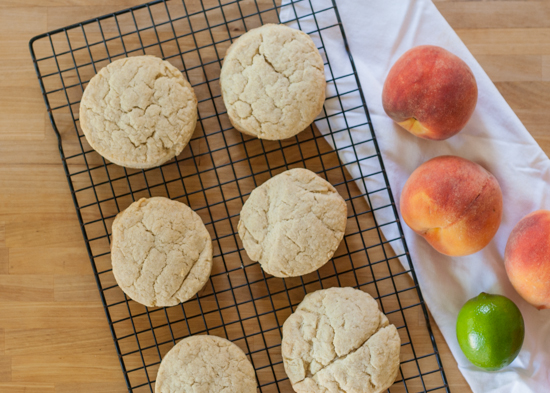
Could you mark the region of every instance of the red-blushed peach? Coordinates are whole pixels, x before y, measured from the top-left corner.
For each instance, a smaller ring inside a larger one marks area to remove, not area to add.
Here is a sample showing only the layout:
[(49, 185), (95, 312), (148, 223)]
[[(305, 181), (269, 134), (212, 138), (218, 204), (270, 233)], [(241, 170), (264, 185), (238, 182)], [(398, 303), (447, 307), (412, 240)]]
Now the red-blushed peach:
[(477, 102), (478, 92), (476, 80), (471, 70), (465, 62), (455, 55), (440, 47), (427, 45), (412, 48), (400, 57), (390, 70), (384, 84), (382, 98), (384, 110), (398, 124), (413, 134), (424, 139), (443, 140), (456, 134), (463, 129), (474, 111)]
[(524, 217), (512, 230), (505, 249), (505, 265), (508, 276), (516, 291), (529, 303), (539, 309), (550, 309), (550, 210), (538, 210)]
[(426, 239), (437, 251), (450, 256), (462, 256), (474, 253), (484, 248), (495, 235), (500, 225), (502, 213), (502, 195), (500, 187), (495, 177), (481, 166), (469, 160), (455, 156), (441, 156), (432, 159), (419, 166), (411, 175), (403, 188), (400, 200), (400, 211), (405, 222), (415, 232)]

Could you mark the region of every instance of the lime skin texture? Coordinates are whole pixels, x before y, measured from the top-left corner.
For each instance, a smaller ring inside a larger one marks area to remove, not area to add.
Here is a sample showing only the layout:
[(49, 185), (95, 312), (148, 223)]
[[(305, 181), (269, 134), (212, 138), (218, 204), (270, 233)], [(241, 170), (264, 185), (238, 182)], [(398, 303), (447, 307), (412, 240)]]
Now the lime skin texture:
[(487, 371), (497, 371), (510, 364), (516, 358), (520, 351), (524, 340), (525, 330), (523, 317), (517, 306), (507, 297), (499, 295), (492, 295), (483, 292), (465, 303), (458, 315), (456, 329), (458, 342), (463, 352), (471, 363)]

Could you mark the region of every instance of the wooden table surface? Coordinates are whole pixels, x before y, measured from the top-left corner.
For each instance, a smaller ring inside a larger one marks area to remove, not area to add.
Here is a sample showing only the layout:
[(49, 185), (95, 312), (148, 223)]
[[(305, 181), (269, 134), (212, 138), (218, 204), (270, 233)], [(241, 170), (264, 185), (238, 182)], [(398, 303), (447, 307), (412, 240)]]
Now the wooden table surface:
[[(143, 2), (138, 0), (0, 0), (0, 161), (0, 391), (7, 393), (124, 392), (126, 388), (111, 336), (100, 300), (58, 152), (56, 139), (49, 122), (28, 50), (28, 40), (37, 34)], [(550, 36), (550, 1), (453, 1), (437, 0), (436, 5), (487, 72), (507, 101), (545, 151), (550, 152)], [(451, 389), (455, 392), (471, 392), (439, 331), (434, 329)]]

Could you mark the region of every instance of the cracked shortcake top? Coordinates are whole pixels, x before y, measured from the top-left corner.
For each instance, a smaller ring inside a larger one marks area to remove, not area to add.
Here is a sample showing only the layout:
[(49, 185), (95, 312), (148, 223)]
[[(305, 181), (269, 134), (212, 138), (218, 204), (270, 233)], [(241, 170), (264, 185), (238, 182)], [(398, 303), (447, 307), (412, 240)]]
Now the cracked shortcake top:
[(111, 253), (113, 273), (120, 288), (132, 299), (148, 307), (159, 306), (172, 306), (188, 300), (200, 290), (209, 278), (212, 266), (212, 243), (211, 238), (199, 215), (186, 205), (163, 197), (154, 197), (149, 199), (143, 198), (133, 203), (125, 210), (117, 215), (112, 226), (112, 238)]
[(254, 368), (243, 352), (239, 347), (227, 340), (216, 336), (200, 335), (185, 338), (170, 350), (162, 360), (157, 376), (155, 386), (155, 393), (257, 393), (257, 386)]
[(292, 137), (309, 126), (321, 111), (325, 100), (325, 89), (326, 85), (323, 60), (312, 39), (302, 31), (290, 28), (284, 25), (266, 24), (244, 34), (235, 41), (227, 51), (221, 72), (220, 79), (223, 98), (231, 122), (237, 130), (257, 137), (261, 139), (278, 140)]
[(122, 166), (134, 168), (149, 168), (157, 166), (180, 154), (189, 141), (194, 131), (197, 118), (197, 100), (193, 89), (180, 71), (168, 62), (153, 56), (139, 56), (117, 60), (103, 68), (91, 79), (84, 92), (80, 105), (80, 125), (89, 145), (105, 158), (112, 162)]
[(378, 308), (377, 302), (367, 293), (350, 287), (320, 290), (307, 295), (294, 312), (285, 322), (283, 326), (282, 353), (285, 370), (295, 391), (299, 393), (379, 393), (385, 391), (393, 384), (398, 373), (400, 361), (400, 338), (396, 328)]
[(270, 179), (253, 191), (241, 210), (238, 226), (238, 232), (248, 256), (254, 261), (258, 261), (264, 271), (278, 277), (290, 277), (299, 276), (313, 272), (329, 261), (338, 247), (344, 235), (347, 219), (347, 204), (331, 184), (307, 169), (296, 168), (286, 171)]

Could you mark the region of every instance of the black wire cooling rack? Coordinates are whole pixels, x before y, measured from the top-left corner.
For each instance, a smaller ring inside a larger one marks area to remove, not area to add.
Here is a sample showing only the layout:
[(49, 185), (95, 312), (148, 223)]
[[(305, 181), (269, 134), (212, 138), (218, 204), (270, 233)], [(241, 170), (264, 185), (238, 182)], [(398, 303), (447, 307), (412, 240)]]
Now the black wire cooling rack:
[[(292, 0), (281, 5), (279, 0), (160, 0), (76, 24), (35, 37), (30, 41), (30, 49), (53, 128), (58, 137), (61, 156), (86, 244), (129, 392), (152, 392), (161, 358), (182, 338), (196, 334), (213, 334), (232, 340), (248, 355), (255, 368), (260, 392), (293, 392), (284, 370), (280, 349), (282, 324), (308, 292), (334, 286), (354, 286), (371, 294), (398, 330), (402, 341), (400, 374), (389, 392), (450, 392), (408, 252), (370, 119), (336, 6), (332, 0)], [(144, 54), (156, 55), (169, 61), (181, 70), (193, 86), (199, 101), (199, 121), (193, 139), (181, 155), (159, 167), (145, 170), (127, 169), (105, 161), (88, 144), (79, 126), (78, 115), (79, 102), (86, 84), (99, 69), (118, 58)], [(305, 30), (316, 42), (325, 61), (328, 94), (324, 112), (312, 126), (293, 138), (282, 141), (263, 141), (243, 135), (232, 128), (225, 111), (218, 82), (222, 57), (232, 41), (247, 30), (269, 22), (281, 23), (281, 14), (287, 15), (284, 22)], [(164, 196), (186, 203), (201, 216), (212, 236), (214, 247), (214, 264), (210, 282), (192, 299), (173, 308), (147, 308), (128, 299), (116, 285), (110, 263), (110, 228), (115, 215), (137, 199), (151, 196)], [(274, 175), (293, 167), (305, 167), (316, 172), (332, 183), (346, 200), (350, 214), (344, 239), (331, 262), (315, 272), (299, 278), (281, 279), (265, 275), (258, 265), (247, 257), (236, 231), (240, 209), (252, 190)], [(342, 41), (340, 46), (350, 72), (339, 76), (331, 63), (323, 39), (326, 34), (340, 34)], [(391, 226), (395, 227), (396, 237), (388, 239), (382, 233)], [(360, 104), (349, 106), (350, 96), (355, 96)], [(381, 223), (381, 216), (392, 218)], [(404, 250), (399, 256), (393, 250)]]

